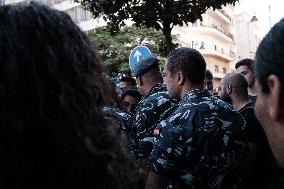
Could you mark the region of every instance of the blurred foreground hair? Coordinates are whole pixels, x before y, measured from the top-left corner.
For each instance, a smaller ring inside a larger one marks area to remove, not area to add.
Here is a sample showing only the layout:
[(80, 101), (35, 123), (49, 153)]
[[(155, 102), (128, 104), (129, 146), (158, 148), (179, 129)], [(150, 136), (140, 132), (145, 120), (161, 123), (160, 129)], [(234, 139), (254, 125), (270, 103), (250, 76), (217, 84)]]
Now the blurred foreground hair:
[(119, 136), (113, 126), (108, 125), (101, 111), (105, 86), (105, 80), (98, 56), (91, 46), (86, 36), (74, 23), (67, 14), (32, 2), (29, 6), (10, 5), (0, 7), (0, 140), (0, 186), (9, 184), (10, 188), (19, 187), (55, 188), (55, 186), (91, 188), (135, 188), (136, 177), (133, 173), (134, 165), (128, 156)]

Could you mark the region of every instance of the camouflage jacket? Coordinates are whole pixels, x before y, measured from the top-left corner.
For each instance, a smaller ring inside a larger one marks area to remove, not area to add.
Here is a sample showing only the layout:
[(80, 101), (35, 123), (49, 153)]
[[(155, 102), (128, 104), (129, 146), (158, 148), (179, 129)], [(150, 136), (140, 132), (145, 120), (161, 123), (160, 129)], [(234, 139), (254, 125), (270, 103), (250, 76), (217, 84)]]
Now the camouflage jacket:
[(156, 84), (151, 90), (148, 95), (143, 98), (138, 104), (136, 111), (136, 119), (133, 127), (136, 133), (136, 148), (140, 154), (135, 154), (138, 159), (149, 156), (152, 149), (153, 135), (154, 127), (160, 116), (162, 114), (172, 106), (172, 100), (170, 100), (168, 90), (167, 92), (166, 87), (161, 84)]
[(106, 119), (110, 120), (110, 122), (114, 122), (115, 123), (113, 124), (118, 126), (121, 133), (125, 135), (128, 141), (129, 146), (130, 150), (131, 151), (135, 154), (136, 153), (135, 150), (135, 142), (133, 139), (133, 122), (135, 117), (132, 113), (126, 112), (119, 108), (107, 106), (103, 108), (103, 112), (105, 113)]
[(154, 131), (155, 138), (153, 150), (150, 155), (151, 169), (159, 174), (164, 175), (168, 178), (168, 188), (211, 188), (228, 188), (236, 184), (237, 178), (230, 178), (224, 175), (233, 175), (235, 169), (248, 152), (248, 147), (246, 135), (246, 127), (243, 118), (228, 104), (210, 95), (206, 88), (204, 90), (194, 90), (187, 93), (181, 100), (179, 104), (169, 110), (162, 115)]

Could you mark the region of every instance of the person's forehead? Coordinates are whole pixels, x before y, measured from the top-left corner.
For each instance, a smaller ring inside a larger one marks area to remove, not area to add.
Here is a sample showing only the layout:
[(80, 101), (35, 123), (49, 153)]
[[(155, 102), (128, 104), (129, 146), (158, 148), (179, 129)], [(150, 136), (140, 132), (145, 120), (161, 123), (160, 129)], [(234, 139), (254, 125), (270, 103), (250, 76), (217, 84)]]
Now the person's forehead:
[(247, 65), (243, 65), (237, 68), (237, 72), (248, 71), (250, 71), (249, 67)]
[(119, 83), (120, 86), (124, 86), (128, 85), (128, 82), (123, 81)]

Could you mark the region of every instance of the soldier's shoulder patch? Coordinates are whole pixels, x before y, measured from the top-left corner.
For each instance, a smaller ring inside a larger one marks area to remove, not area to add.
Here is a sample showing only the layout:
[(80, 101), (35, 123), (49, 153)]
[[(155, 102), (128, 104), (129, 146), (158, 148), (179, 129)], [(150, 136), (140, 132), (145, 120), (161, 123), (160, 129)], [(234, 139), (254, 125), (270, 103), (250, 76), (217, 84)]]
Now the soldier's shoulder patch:
[(155, 128), (153, 134), (154, 137), (156, 137), (160, 136), (161, 129), (159, 128)]

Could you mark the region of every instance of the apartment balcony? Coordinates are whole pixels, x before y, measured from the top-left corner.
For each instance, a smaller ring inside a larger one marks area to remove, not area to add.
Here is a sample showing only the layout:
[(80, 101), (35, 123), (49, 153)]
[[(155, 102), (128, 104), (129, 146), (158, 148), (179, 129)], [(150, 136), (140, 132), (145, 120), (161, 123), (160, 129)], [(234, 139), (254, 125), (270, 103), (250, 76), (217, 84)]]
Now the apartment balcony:
[(218, 79), (222, 79), (226, 74), (219, 72), (213, 72), (213, 77)]
[(1, 5), (14, 4), (25, 4), (26, 2), (26, 0), (1, 0)]
[(232, 52), (229, 54), (222, 51), (217, 50), (213, 49), (201, 48), (202, 49), (197, 49), (202, 53), (200, 54), (212, 56), (218, 58), (219, 58), (227, 62), (230, 62), (235, 61), (235, 56), (233, 52)]
[(211, 35), (216, 38), (224, 42), (230, 43), (234, 43), (234, 37), (230, 32), (226, 31), (225, 30), (214, 25), (205, 25), (201, 24), (201, 25), (194, 27), (196, 26), (194, 26), (187, 29), (194, 32), (198, 32), (199, 34), (210, 35)]
[(66, 11), (76, 7), (81, 6), (80, 3), (72, 2), (74, 1), (62, 0), (64, 1), (60, 0), (57, 0), (53, 2), (57, 2), (56, 3), (52, 5), (52, 7), (58, 10), (62, 11)]
[(232, 19), (224, 10), (220, 9), (216, 9), (215, 12), (217, 16), (218, 14), (219, 18), (220, 18), (230, 24), (232, 23)]
[(225, 11), (221, 9), (217, 9), (214, 11), (211, 9), (209, 9), (208, 14), (212, 16), (215, 19), (217, 19), (221, 21), (221, 22), (225, 22), (226, 24), (230, 24), (232, 23), (232, 19)]

